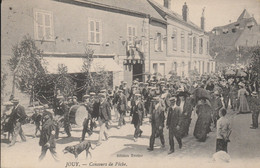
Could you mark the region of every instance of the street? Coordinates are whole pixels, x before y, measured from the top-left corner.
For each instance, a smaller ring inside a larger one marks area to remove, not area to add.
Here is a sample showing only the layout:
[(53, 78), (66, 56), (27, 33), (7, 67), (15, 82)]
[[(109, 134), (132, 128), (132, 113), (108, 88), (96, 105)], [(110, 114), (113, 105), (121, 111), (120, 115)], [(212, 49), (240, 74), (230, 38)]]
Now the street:
[[(104, 141), (101, 145), (90, 151), (92, 156), (87, 159), (84, 150), (79, 156), (77, 161), (72, 154), (63, 154), (62, 150), (67, 146), (74, 145), (80, 141), (82, 127), (73, 126), (72, 131), (72, 137), (66, 139), (66, 134), (60, 132), (60, 137), (57, 141), (57, 152), (61, 162), (55, 163), (49, 151), (42, 162), (38, 163), (38, 158), (42, 149), (39, 145), (39, 137), (33, 138), (35, 127), (33, 124), (27, 124), (23, 126), (27, 141), (28, 142), (20, 142), (20, 137), (15, 145), (15, 146), (9, 148), (5, 140), (1, 137), (2, 141), (1, 145), (2, 159), (2, 167), (32, 167), (32, 165), (37, 165), (37, 167), (77, 167), (77, 165), (83, 167), (93, 166), (94, 167), (104, 167), (108, 166), (123, 167), (149, 166), (152, 167), (168, 167), (167, 162), (175, 162), (178, 167), (203, 167), (214, 166), (218, 167), (218, 164), (212, 161), (212, 156), (215, 152), (215, 137), (216, 131), (214, 128), (208, 135), (206, 142), (198, 142), (192, 134), (196, 120), (196, 115), (193, 114), (189, 134), (187, 137), (183, 138), (183, 146), (181, 150), (178, 147), (177, 141), (175, 139), (175, 153), (168, 155), (169, 146), (168, 137), (168, 130), (164, 127), (164, 134), (166, 145), (162, 150), (161, 146), (160, 139), (156, 138), (154, 151), (149, 152), (147, 149), (149, 143), (149, 139), (151, 131), (150, 124), (148, 118), (145, 118), (142, 126), (143, 134), (141, 138), (136, 142), (133, 141), (134, 126), (131, 123), (129, 116), (125, 117), (127, 124), (120, 129), (116, 128), (118, 122), (113, 122), (109, 130), (110, 137), (108, 141)], [(260, 163), (260, 129), (250, 129), (251, 119), (251, 114), (241, 114), (237, 115), (234, 111), (229, 110), (227, 115), (232, 124), (232, 133), (230, 139), (231, 141), (228, 145), (228, 151), (231, 157), (231, 162), (224, 165), (228, 167), (236, 165), (239, 167), (251, 166), (249, 167), (258, 167), (255, 165)], [(91, 137), (85, 139), (91, 140), (94, 147), (98, 137), (99, 127), (97, 127)], [(24, 162), (15, 162), (18, 160)], [(192, 162), (196, 160), (196, 164)]]

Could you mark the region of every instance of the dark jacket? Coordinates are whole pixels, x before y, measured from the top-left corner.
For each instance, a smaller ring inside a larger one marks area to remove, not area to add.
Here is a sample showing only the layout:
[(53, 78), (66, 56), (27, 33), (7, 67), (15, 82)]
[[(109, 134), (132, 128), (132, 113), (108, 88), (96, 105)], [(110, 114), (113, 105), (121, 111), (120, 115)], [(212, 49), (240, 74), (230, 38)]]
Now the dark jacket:
[(136, 125), (138, 124), (142, 125), (142, 123), (144, 112), (144, 104), (141, 102), (140, 102), (136, 104), (136, 101), (133, 107), (133, 116), (132, 121), (131, 123)]
[(118, 102), (118, 110), (120, 114), (123, 113), (125, 113), (127, 109), (127, 99), (125, 95), (123, 95), (119, 97)]
[(106, 101), (104, 101), (104, 102), (100, 104), (99, 109), (99, 115), (100, 119), (104, 122), (108, 122), (107, 121), (111, 120), (111, 112), (109, 103)]
[(159, 106), (156, 110), (155, 106), (156, 106), (154, 102), (152, 113), (151, 116), (152, 129), (159, 129), (159, 127), (163, 127), (162, 128), (164, 127), (164, 122), (165, 118), (164, 113), (164, 108), (161, 106)]
[(25, 112), (25, 109), (22, 105), (18, 104), (16, 108), (15, 106), (12, 110), (12, 113), (10, 115), (10, 122), (11, 120), (13, 124), (14, 123), (19, 122), (24, 123), (27, 116)]
[(54, 123), (52, 119), (49, 119), (43, 123), (42, 129), (40, 137), (39, 145), (42, 146), (46, 145), (48, 142), (50, 145), (50, 147), (54, 148), (56, 147), (55, 138), (55, 127)]
[(181, 122), (181, 113), (180, 108), (176, 106), (177, 107), (172, 108), (174, 107), (169, 107), (168, 111), (168, 115), (167, 119), (166, 124), (167, 125), (169, 129), (176, 129), (177, 126), (180, 126)]

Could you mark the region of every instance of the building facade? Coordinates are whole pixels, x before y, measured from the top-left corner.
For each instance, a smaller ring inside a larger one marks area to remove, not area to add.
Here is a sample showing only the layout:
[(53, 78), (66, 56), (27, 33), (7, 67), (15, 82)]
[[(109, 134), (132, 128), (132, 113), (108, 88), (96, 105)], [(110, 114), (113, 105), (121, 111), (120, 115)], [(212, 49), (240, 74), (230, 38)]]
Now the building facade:
[(215, 72), (215, 63), (209, 54), (209, 38), (208, 34), (204, 30), (204, 16), (201, 17), (202, 23), (201, 27), (197, 26), (188, 19), (188, 6), (185, 4), (183, 7), (183, 16), (179, 15), (170, 9), (170, 0), (165, 0), (164, 6), (161, 5), (151, 0), (149, 0), (152, 6), (166, 19), (167, 23), (167, 44), (166, 71), (168, 72), (172, 70), (176, 72), (178, 76), (186, 77), (189, 76), (189, 72), (195, 70), (200, 74)]

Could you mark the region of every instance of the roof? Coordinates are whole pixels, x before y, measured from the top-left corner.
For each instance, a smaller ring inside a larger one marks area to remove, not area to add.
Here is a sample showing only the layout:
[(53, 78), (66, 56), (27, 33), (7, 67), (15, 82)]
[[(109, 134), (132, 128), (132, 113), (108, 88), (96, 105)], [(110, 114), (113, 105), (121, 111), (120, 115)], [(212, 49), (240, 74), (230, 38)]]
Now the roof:
[(250, 14), (248, 13), (246, 9), (244, 9), (240, 16), (239, 16), (237, 20), (239, 21), (240, 20), (244, 19), (251, 18)]
[(155, 7), (155, 10), (156, 8), (158, 12), (165, 18), (166, 14), (167, 15), (181, 22), (181, 23), (186, 24), (198, 30), (203, 31), (205, 31), (201, 29), (201, 28), (194, 23), (188, 19), (187, 22), (183, 20), (183, 19), (182, 15), (179, 14), (167, 8), (156, 2), (152, 0), (146, 0), (148, 1), (152, 4), (151, 5)]
[(165, 21), (165, 19), (146, 1), (148, 0), (73, 0), (71, 1), (85, 3), (87, 4), (99, 6), (107, 8), (115, 9), (128, 12), (137, 13), (144, 15), (148, 15), (151, 17), (160, 21)]
[(230, 32), (226, 34), (214, 35), (210, 35), (210, 40), (213, 44), (214, 43), (218, 45), (225, 46), (234, 46), (236, 42), (243, 32), (243, 30), (239, 30), (239, 29), (234, 33)]
[(252, 22), (256, 23), (254, 24), (257, 25), (257, 23), (255, 19), (255, 18), (250, 16), (246, 9), (245, 8), (239, 17), (238, 17), (237, 21), (231, 23), (226, 25), (214, 27), (213, 30), (220, 29), (231, 29), (235, 27), (236, 26), (242, 27), (246, 27), (248, 23)]

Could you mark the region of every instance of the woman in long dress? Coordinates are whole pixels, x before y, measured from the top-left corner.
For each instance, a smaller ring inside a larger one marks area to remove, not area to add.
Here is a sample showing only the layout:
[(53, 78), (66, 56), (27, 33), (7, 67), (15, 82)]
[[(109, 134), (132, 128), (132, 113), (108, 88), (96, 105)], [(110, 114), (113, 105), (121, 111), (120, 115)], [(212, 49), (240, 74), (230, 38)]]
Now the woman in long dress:
[(207, 134), (210, 132), (211, 116), (212, 111), (211, 113), (212, 108), (211, 108), (210, 104), (206, 98), (200, 99), (196, 108), (196, 112), (198, 116), (198, 118), (196, 122), (193, 134), (199, 141), (204, 142), (206, 141)]
[(241, 83), (239, 85), (240, 89), (238, 91), (239, 109), (239, 113), (245, 113), (250, 112), (249, 106), (247, 100), (246, 96), (250, 95), (249, 94), (247, 90), (245, 88), (245, 84)]

